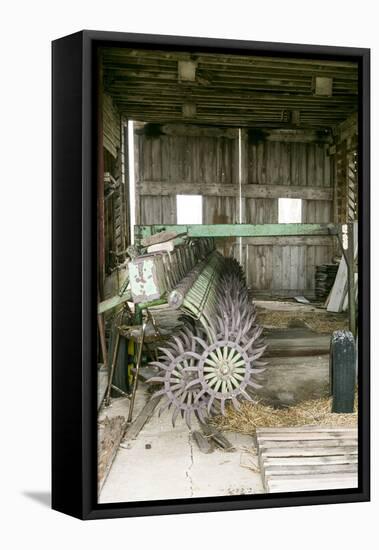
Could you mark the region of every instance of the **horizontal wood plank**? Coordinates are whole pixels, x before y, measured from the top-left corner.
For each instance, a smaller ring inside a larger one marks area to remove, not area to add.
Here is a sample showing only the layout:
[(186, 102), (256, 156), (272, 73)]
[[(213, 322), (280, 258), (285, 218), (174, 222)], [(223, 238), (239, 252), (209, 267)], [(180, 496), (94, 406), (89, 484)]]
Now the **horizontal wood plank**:
[(295, 466), (299, 465), (312, 466), (318, 466), (326, 464), (338, 465), (343, 464), (358, 464), (358, 457), (356, 454), (352, 455), (348, 455), (328, 456), (320, 456), (298, 457), (282, 457), (264, 458), (262, 462), (265, 468), (273, 466)]
[(356, 439), (338, 439), (335, 438), (331, 439), (324, 439), (304, 440), (306, 439), (293, 440), (287, 441), (289, 440), (270, 440), (272, 441), (261, 440), (259, 441), (260, 447), (263, 453), (267, 449), (288, 449), (290, 445), (294, 449), (303, 449), (312, 448), (316, 447), (322, 449), (327, 449), (331, 447), (334, 449), (337, 447), (351, 447), (355, 445), (357, 441)]
[(349, 474), (331, 474), (330, 477), (324, 474), (306, 477), (290, 476), (275, 476), (267, 480), (267, 488), (269, 493), (315, 490), (337, 489), (346, 488), (356, 488), (358, 485), (358, 480), (357, 475), (347, 473)]
[[(274, 237), (248, 237), (244, 238), (243, 245), (254, 246), (314, 246), (333, 247), (333, 241), (330, 237), (320, 236), (291, 236), (283, 237), (278, 236)], [(238, 243), (235, 245), (238, 246)]]
[[(200, 194), (206, 196), (226, 196), (235, 197), (239, 196), (240, 190), (236, 184), (218, 183), (188, 182), (141, 181), (136, 183), (140, 195), (144, 196), (160, 196), (184, 194)], [(333, 189), (330, 187), (318, 187), (287, 185), (276, 185), (270, 184), (266, 185), (254, 184), (253, 183), (242, 185), (241, 191), (242, 197), (249, 198), (261, 198), (265, 199), (276, 198), (298, 198), (308, 200), (323, 200), (332, 201), (333, 197)]]
[(357, 455), (358, 453), (356, 444), (351, 446), (317, 447), (305, 448), (307, 447), (297, 448), (290, 446), (283, 448), (265, 448), (261, 450), (262, 458), (269, 457), (281, 457), (302, 456), (306, 457), (311, 456), (326, 456), (349, 455)]
[(301, 432), (286, 434), (280, 434), (280, 432), (271, 434), (261, 434), (257, 435), (257, 440), (264, 442), (275, 442), (282, 441), (280, 442), (291, 441), (327, 441), (346, 441), (357, 440), (357, 434), (345, 433), (336, 435), (335, 433), (331, 432), (315, 432), (311, 431), (307, 432), (303, 431), (305, 432)]
[(329, 474), (338, 473), (357, 473), (358, 468), (358, 464), (332, 464), (319, 465), (297, 465), (265, 466), (265, 474), (269, 477), (287, 475), (294, 475), (298, 476), (303, 475)]
[[(329, 433), (334, 432), (336, 435), (341, 434), (357, 434), (357, 428), (348, 428), (328, 426), (308, 425), (309, 426), (289, 427), (285, 427), (285, 433), (295, 433), (312, 432), (323, 433), (327, 432)], [(257, 429), (257, 434), (261, 435), (266, 434), (276, 434), (274, 433), (282, 434), (284, 433), (283, 428), (271, 427)]]

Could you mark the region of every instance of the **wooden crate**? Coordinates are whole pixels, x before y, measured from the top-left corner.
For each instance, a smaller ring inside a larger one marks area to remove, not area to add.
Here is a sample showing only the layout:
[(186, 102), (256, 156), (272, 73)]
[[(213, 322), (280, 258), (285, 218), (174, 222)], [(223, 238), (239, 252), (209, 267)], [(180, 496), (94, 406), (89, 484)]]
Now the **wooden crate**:
[(357, 438), (357, 428), (338, 428), (310, 426), (295, 428), (266, 428), (258, 429), (256, 434), (259, 461), (264, 489), (269, 493), (348, 488), (354, 488), (358, 486), (358, 477), (357, 473), (358, 461)]

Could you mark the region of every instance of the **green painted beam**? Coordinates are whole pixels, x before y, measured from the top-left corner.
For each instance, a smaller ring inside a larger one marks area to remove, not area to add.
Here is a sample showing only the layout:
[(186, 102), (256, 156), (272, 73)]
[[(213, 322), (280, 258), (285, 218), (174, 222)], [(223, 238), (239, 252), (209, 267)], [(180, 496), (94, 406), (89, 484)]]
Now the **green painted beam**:
[(186, 233), (190, 237), (264, 237), (287, 236), (317, 236), (334, 235), (337, 227), (333, 224), (323, 224), (237, 224), (183, 225), (147, 225), (135, 226), (135, 231), (136, 239), (138, 240), (162, 231), (174, 231), (178, 233)]
[(137, 304), (138, 306), (141, 310), (146, 309), (157, 306), (165, 304), (167, 304), (167, 299), (162, 297), (161, 298), (147, 302), (139, 303)]

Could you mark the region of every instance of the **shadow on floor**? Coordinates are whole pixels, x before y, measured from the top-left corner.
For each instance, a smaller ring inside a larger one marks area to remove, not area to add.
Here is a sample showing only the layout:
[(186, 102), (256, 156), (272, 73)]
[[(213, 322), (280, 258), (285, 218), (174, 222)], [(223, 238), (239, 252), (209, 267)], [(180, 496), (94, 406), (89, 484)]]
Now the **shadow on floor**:
[(24, 491), (22, 494), (25, 496), (46, 507), (50, 507), (51, 505), (51, 493), (48, 491)]

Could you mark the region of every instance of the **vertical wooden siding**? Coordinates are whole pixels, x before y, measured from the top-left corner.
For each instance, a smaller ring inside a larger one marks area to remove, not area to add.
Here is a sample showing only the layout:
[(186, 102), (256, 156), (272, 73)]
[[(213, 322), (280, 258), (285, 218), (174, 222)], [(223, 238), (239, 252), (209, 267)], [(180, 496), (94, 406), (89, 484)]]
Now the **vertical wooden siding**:
[(123, 129), (121, 122), (121, 116), (109, 95), (103, 94), (103, 119), (104, 173), (110, 174), (116, 183), (117, 187), (112, 194), (105, 199), (105, 210), (104, 214), (105, 222), (105, 270), (107, 274), (119, 263), (125, 259), (125, 250), (129, 243), (129, 231), (128, 184), (126, 174), (126, 166), (127, 160), (125, 157), (122, 145), (124, 140), (122, 135)]
[[(138, 170), (136, 176), (138, 193), (138, 184), (144, 182), (189, 183), (205, 183), (232, 184), (239, 188), (239, 162), (237, 131), (235, 137), (178, 136), (164, 135), (150, 137), (143, 134), (138, 135), (136, 149)], [(247, 244), (242, 241), (242, 259), (247, 275), (249, 284), (258, 294), (291, 295), (299, 293), (311, 293), (314, 288), (314, 275), (315, 265), (332, 261), (332, 246), (311, 244), (259, 245)], [(283, 142), (266, 140), (260, 143), (245, 143), (247, 159), (245, 164), (247, 173), (242, 174), (242, 180), (249, 185), (270, 185), (324, 187), (332, 187), (330, 164), (326, 143)], [(140, 224), (167, 224), (176, 223), (176, 195), (143, 195), (139, 197)], [(239, 223), (239, 197), (223, 196), (221, 192), (219, 196), (203, 196), (203, 223)], [(278, 223), (278, 199), (251, 198), (243, 197), (244, 202), (243, 223)], [(332, 201), (303, 200), (302, 222), (332, 222)], [(218, 248), (226, 255), (234, 254), (240, 260), (240, 243), (233, 238), (218, 242)]]
[[(244, 255), (249, 284), (255, 291), (277, 295), (292, 295), (298, 293), (313, 294), (314, 284), (314, 273), (316, 265), (329, 262), (332, 258), (332, 241), (330, 245), (270, 245), (260, 246), (248, 244), (244, 250)], [(247, 144), (248, 156), (248, 184), (258, 184), (291, 186), (332, 187), (330, 161), (326, 143), (312, 143), (268, 141)], [(257, 199), (245, 198), (246, 206), (246, 223), (278, 223), (278, 199)], [(332, 222), (332, 201), (302, 200), (302, 223)], [(284, 190), (283, 197), (287, 197)]]
[[(235, 182), (238, 177), (238, 144), (235, 139), (223, 137), (191, 136), (177, 136), (163, 135), (151, 137), (143, 134), (137, 136), (138, 172), (136, 176), (136, 186), (145, 181), (154, 182), (176, 183), (178, 182), (191, 184), (192, 182), (230, 184)], [(177, 222), (176, 213), (176, 194), (166, 196), (148, 195), (141, 195), (139, 199), (140, 219), (140, 224), (172, 224)], [(235, 198), (222, 196), (203, 196), (203, 223), (235, 223), (238, 219), (238, 212)], [(230, 253), (230, 245), (236, 239), (226, 239), (218, 244), (224, 253)]]

